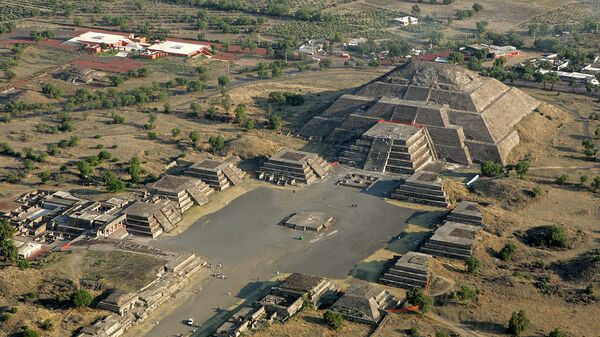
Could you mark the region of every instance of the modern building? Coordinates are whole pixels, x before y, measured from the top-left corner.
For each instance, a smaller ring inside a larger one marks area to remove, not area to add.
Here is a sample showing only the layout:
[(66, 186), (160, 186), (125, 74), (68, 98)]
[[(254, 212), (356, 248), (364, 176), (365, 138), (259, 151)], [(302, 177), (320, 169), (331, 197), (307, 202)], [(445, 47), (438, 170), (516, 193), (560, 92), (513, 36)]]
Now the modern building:
[(412, 174), (433, 161), (432, 152), (430, 148), (430, 141), (424, 128), (416, 126), (382, 121), (376, 124), (367, 131), (343, 152), (339, 159), (340, 162), (369, 171), (384, 173)]
[(204, 44), (178, 41), (166, 40), (151, 45), (146, 48), (149, 51), (154, 52), (165, 53), (169, 55), (191, 57), (201, 54), (209, 56), (213, 55), (209, 53), (210, 46)]
[(600, 83), (597, 79), (595, 75), (586, 73), (573, 72), (555, 71), (547, 70), (543, 69), (539, 69), (538, 72), (542, 74), (546, 74), (551, 72), (555, 72), (561, 81), (569, 83), (573, 81), (578, 84), (585, 84), (600, 85)]
[(246, 176), (246, 174), (232, 163), (231, 162), (212, 159), (205, 159), (192, 165), (186, 170), (185, 174), (201, 180), (217, 191), (221, 191), (233, 186), (237, 186), (242, 183)]
[(482, 50), (487, 50), (492, 58), (508, 57), (512, 57), (520, 55), (520, 51), (516, 47), (508, 45), (504, 46), (491, 45), (487, 44), (475, 44), (471, 45), (468, 45), (464, 50), (467, 55), (472, 55), (476, 52)]
[(415, 17), (409, 16), (402, 16), (404, 17), (399, 17), (391, 19), (395, 22), (395, 23), (401, 25), (399, 26), (404, 26), (415, 25), (419, 23), (419, 19)]
[(272, 156), (262, 165), (258, 173), (259, 178), (265, 180), (275, 182), (281, 184), (310, 184), (327, 175), (330, 168), (329, 164), (322, 158), (316, 154), (307, 152), (287, 149), (283, 149)]
[(149, 186), (148, 190), (150, 194), (157, 196), (164, 197), (175, 202), (181, 213), (183, 213), (195, 204), (198, 205), (204, 205), (209, 201), (208, 196), (215, 191), (203, 181), (195, 178), (183, 176), (166, 175), (153, 184)]

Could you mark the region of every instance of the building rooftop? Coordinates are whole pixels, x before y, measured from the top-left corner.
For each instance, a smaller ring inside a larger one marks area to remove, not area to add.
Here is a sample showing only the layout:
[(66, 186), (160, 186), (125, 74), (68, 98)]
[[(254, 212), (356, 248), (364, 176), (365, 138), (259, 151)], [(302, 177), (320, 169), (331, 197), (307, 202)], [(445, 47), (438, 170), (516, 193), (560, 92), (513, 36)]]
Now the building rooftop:
[(322, 283), (325, 279), (321, 277), (309, 275), (298, 273), (293, 273), (279, 286), (280, 288), (299, 291), (305, 292), (309, 292)]
[(105, 33), (99, 32), (89, 31), (75, 37), (67, 42), (94, 42), (99, 44), (103, 43), (108, 45), (117, 43), (122, 41), (131, 43), (132, 41), (128, 37), (124, 35)]
[(211, 47), (207, 45), (190, 43), (175, 41), (163, 41), (152, 45), (147, 48), (148, 50), (165, 52), (171, 54), (189, 55), (198, 53), (205, 49)]

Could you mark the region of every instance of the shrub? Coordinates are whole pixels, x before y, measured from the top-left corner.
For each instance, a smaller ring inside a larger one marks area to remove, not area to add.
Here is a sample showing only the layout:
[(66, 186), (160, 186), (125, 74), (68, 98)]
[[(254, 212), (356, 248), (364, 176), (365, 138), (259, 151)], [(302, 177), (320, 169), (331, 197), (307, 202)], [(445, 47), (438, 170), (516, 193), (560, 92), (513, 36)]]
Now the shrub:
[(509, 332), (514, 336), (521, 336), (522, 334), (527, 328), (530, 322), (529, 321), (524, 310), (520, 310), (517, 312), (513, 312), (509, 321)]
[(569, 244), (569, 240), (566, 233), (565, 229), (561, 226), (551, 225), (553, 226), (543, 226), (530, 229), (527, 233), (527, 243), (536, 246), (543, 246), (549, 248), (557, 247), (558, 248), (568, 248)]
[(481, 261), (474, 257), (469, 257), (469, 258), (465, 260), (465, 266), (467, 269), (467, 273), (472, 274), (476, 274), (479, 272), (481, 265)]
[(46, 319), (40, 323), (40, 326), (43, 330), (48, 331), (46, 330), (51, 330), (53, 326), (53, 322), (49, 319)]
[(10, 319), (10, 315), (9, 314), (5, 312), (6, 313), (1, 313), (0, 316), (0, 322), (5, 322), (9, 320)]
[(477, 288), (464, 285), (459, 289), (458, 295), (463, 301), (470, 300), (475, 300), (477, 297), (478, 292)]
[(23, 326), (16, 336), (21, 337), (40, 337), (40, 334), (36, 331), (26, 326)]
[(411, 327), (408, 332), (409, 335), (413, 337), (418, 337), (419, 335), (419, 331), (417, 327)]
[(209, 143), (213, 152), (217, 152), (223, 150), (224, 148), (224, 138), (221, 136), (212, 136), (210, 137), (209, 138)]
[(72, 293), (70, 298), (72, 303), (75, 307), (88, 307), (91, 305), (92, 301), (92, 297), (90, 293), (85, 290), (81, 289), (77, 290)]
[(486, 160), (481, 165), (481, 171), (482, 175), (490, 177), (495, 177), (499, 176), (503, 173), (504, 169), (504, 168), (501, 164), (497, 164), (492, 161)]
[(504, 261), (508, 261), (512, 260), (516, 252), (516, 246), (513, 242), (509, 242), (505, 244), (505, 245), (500, 251), (498, 255), (500, 259)]
[(329, 327), (334, 330), (339, 331), (342, 326), (343, 322), (343, 319), (340, 313), (335, 312), (330, 310), (328, 310), (323, 313), (323, 317), (325, 324)]
[(13, 314), (17, 313), (18, 310), (17, 307), (13, 307), (15, 306), (11, 307), (8, 311), (8, 312)]
[(435, 336), (436, 337), (450, 337), (449, 334), (443, 331), (436, 331)]
[(556, 184), (562, 185), (568, 181), (569, 176), (565, 174), (560, 175), (555, 181)]
[(557, 328), (555, 329), (549, 333), (548, 337), (566, 337), (566, 334), (561, 331)]
[(419, 307), (419, 311), (424, 314), (431, 310), (432, 304), (433, 306), (433, 301), (431, 297), (424, 293), (422, 289), (418, 288), (411, 288), (407, 293), (407, 298), (408, 302), (414, 305)]

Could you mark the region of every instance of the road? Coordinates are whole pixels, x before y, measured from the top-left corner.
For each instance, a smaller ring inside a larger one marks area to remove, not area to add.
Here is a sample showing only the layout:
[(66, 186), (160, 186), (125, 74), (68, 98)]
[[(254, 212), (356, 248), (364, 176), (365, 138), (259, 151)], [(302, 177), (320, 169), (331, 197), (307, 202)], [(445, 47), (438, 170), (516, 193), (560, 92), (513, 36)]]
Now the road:
[[(161, 337), (172, 336), (191, 331), (182, 322), (188, 318), (192, 318), (203, 325), (195, 336), (205, 336), (221, 324), (224, 314), (216, 315), (215, 307), (233, 308), (243, 300), (253, 299), (257, 289), (265, 288), (269, 285), (266, 281), (281, 273), (299, 272), (334, 278), (346, 278), (353, 266), (387, 244), (391, 239), (403, 231), (406, 221), (415, 211), (394, 206), (376, 195), (392, 187), (394, 181), (385, 181), (367, 193), (352, 188), (335, 185), (336, 177), (332, 176), (325, 180), (307, 187), (293, 189), (268, 186), (259, 187), (232, 201), (228, 206), (217, 212), (202, 218), (181, 235), (152, 241), (151, 245), (163, 248), (190, 251), (207, 257), (214, 263), (222, 263), (226, 280), (210, 278), (203, 284), (198, 294), (192, 294), (178, 303), (178, 307), (151, 329), (146, 337)], [(282, 219), (296, 211), (323, 211), (333, 216), (338, 222), (331, 228), (321, 233), (301, 232), (277, 225)], [(357, 208), (350, 207), (354, 203), (358, 204)], [(301, 234), (305, 240), (297, 239)]]

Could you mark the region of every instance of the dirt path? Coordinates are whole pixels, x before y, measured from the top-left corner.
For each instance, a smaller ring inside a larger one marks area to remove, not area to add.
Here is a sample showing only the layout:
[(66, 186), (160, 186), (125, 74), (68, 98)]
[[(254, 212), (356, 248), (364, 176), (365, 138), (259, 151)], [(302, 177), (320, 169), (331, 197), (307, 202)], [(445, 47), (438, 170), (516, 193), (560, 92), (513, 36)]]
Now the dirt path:
[(428, 312), (425, 316), (443, 325), (457, 333), (463, 337), (485, 337), (485, 335), (471, 331), (471, 330), (463, 325), (446, 319), (432, 312)]

